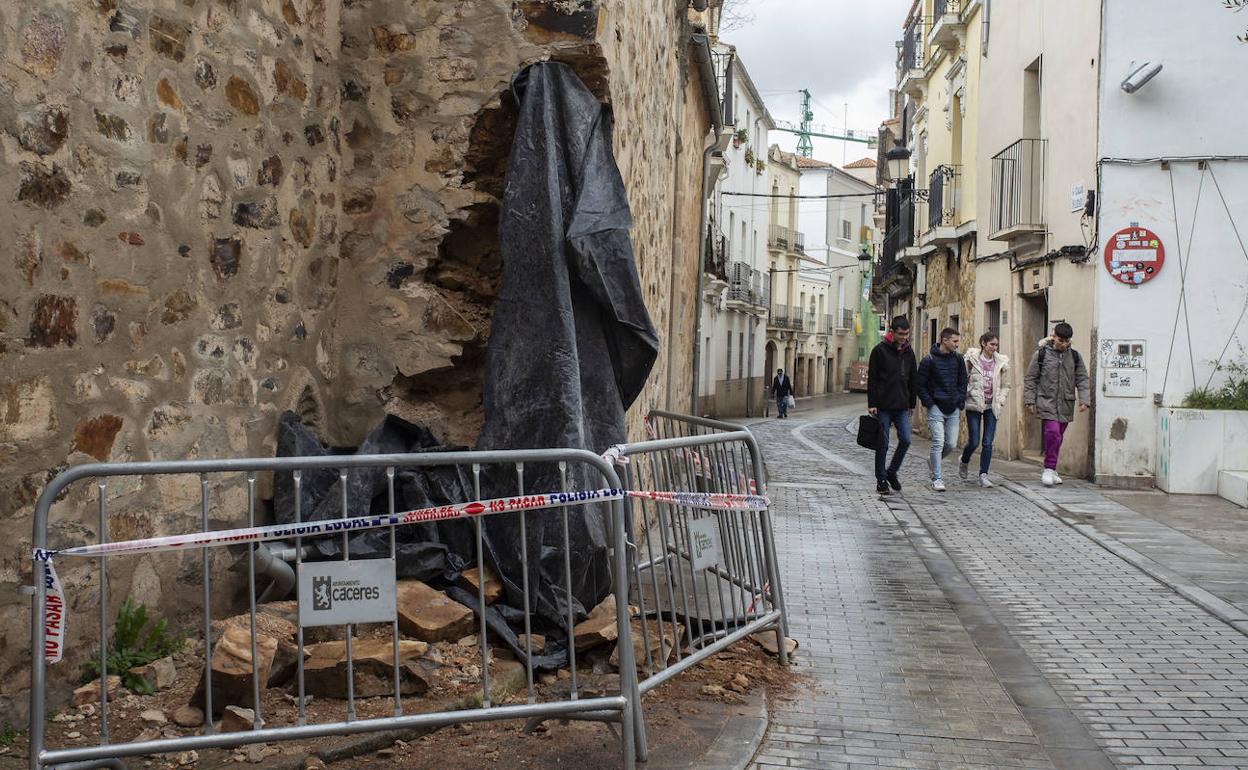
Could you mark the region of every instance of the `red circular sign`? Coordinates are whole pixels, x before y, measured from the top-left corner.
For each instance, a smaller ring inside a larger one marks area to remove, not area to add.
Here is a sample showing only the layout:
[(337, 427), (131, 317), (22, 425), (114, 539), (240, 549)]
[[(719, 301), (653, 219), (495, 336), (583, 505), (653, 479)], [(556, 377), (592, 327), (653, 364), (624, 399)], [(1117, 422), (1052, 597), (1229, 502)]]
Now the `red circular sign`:
[(1104, 249), (1104, 263), (1107, 270), (1114, 279), (1121, 283), (1133, 286), (1143, 284), (1154, 278), (1160, 271), (1164, 263), (1165, 255), (1164, 245), (1156, 234), (1146, 228), (1130, 227), (1119, 231), (1108, 238)]

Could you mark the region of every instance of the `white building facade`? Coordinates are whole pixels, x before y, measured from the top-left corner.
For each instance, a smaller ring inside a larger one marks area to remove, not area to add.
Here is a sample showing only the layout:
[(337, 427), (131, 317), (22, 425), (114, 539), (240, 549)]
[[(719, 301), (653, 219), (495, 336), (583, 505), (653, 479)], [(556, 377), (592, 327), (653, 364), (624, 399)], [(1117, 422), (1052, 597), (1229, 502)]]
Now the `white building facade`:
[(859, 334), (867, 324), (879, 323), (875, 317), (864, 318), (864, 309), (870, 306), (864, 299), (869, 291), (870, 274), (863, 271), (869, 269), (870, 261), (859, 259), (863, 252), (873, 254), (876, 248), (875, 211), (876, 186), (852, 172), (834, 166), (827, 170), (827, 186), (826, 249), (824, 261), (828, 269), (829, 300), (828, 307), (830, 333), (827, 356), (831, 371), (828, 380), (834, 385), (828, 389), (840, 392), (848, 389), (851, 379), (851, 368), (855, 361), (864, 361), (870, 350), (859, 350)]
[(700, 414), (720, 417), (761, 415), (766, 387), (764, 351), (769, 300), (767, 241), (770, 225), (767, 178), (768, 132), (776, 127), (739, 56), (733, 59), (733, 113), (736, 127), (733, 141), (723, 153), (723, 162), (712, 193), (709, 218), (711, 274), (704, 283), (701, 312), (702, 356), (697, 409)]
[[(1038, 342), (1061, 320), (1072, 325), (1074, 347), (1088, 358), (1094, 342), (1096, 269), (1087, 253), (1093, 236), (1093, 218), (1083, 215), (1087, 191), (1096, 187), (1098, 73), (1100, 5), (1079, 0), (1019, 0), (1009, 3), (993, 2), (980, 51), (979, 79), (969, 84), (979, 102), (975, 161), (977, 238), (973, 297), (975, 306), (959, 310), (975, 333), (963, 341), (963, 350), (977, 343), (979, 334), (988, 331), (999, 334), (1002, 352), (1011, 358), (1009, 401), (999, 419), (994, 450), (1001, 459), (1027, 458), (1038, 461), (1042, 454), (1041, 424), (1023, 406), (1024, 375)], [(1058, 470), (1084, 478), (1091, 473), (1092, 416), (1079, 413), (1066, 434)]]
[[(1157, 486), (1175, 492), (1216, 492), (1217, 469), (1248, 470), (1248, 437), (1243, 430), (1216, 431), (1227, 414), (1174, 411), (1194, 389), (1217, 388), (1226, 381), (1228, 366), (1248, 363), (1248, 149), (1243, 127), (1248, 107), (1240, 97), (1248, 64), (1248, 47), (1238, 40), (1245, 24), (1219, 3), (1176, 4), (1162, 0), (1106, 0), (1101, 38), (1099, 110), (1099, 194), (1095, 263), (1096, 309), (1095, 348), (1087, 355), (1095, 372), (1095, 470), (1098, 481), (1124, 486)], [(1209, 449), (1218, 451), (1194, 463), (1190, 474), (1180, 473), (1175, 464)], [(1157, 63), (1164, 68), (1145, 84), (1140, 74), (1122, 87), (1129, 74), (1145, 64), (1144, 74)]]

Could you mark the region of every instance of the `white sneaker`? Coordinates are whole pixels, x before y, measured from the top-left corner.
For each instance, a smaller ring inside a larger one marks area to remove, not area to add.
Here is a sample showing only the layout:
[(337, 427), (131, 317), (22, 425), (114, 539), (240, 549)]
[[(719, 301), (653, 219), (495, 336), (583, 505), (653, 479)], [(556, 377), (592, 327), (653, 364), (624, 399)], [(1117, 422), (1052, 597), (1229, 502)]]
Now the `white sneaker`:
[(981, 473), (979, 477), (980, 486), (984, 488), (990, 488), (994, 486), (994, 485), (990, 480), (987, 473)]
[(932, 482), (933, 490), (935, 491), (942, 492), (946, 491), (946, 486), (942, 479), (937, 478)]
[(1041, 477), (1041, 483), (1047, 487), (1052, 487), (1056, 483), (1054, 479), (1056, 475), (1054, 471), (1047, 468), (1043, 470)]
[(964, 462), (959, 464), (959, 477), (963, 480), (967, 480), (969, 475), (969, 464)]
[(1056, 471), (1052, 471), (1052, 476), (1054, 484), (1060, 485), (1064, 483), (1062, 478), (1058, 475)]

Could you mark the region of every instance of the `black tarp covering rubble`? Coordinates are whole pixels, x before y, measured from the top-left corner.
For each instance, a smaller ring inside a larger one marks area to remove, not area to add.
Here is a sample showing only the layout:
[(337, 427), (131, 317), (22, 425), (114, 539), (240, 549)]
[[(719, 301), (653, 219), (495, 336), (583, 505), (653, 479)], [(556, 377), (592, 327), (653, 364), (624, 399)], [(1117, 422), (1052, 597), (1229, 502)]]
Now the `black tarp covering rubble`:
[[(528, 67), (512, 83), (520, 113), (506, 175), (499, 234), (504, 276), (495, 307), (487, 353), (484, 398), (485, 421), (476, 449), (573, 448), (600, 452), (625, 439), (625, 412), (640, 393), (658, 352), (658, 338), (645, 307), (628, 232), (632, 222), (624, 185), (613, 155), (611, 115), (567, 65), (547, 62)], [(525, 513), (534, 630), (562, 629), (566, 621), (562, 509)], [(444, 586), (475, 561), (475, 539), (469, 522), (453, 521), (403, 527), (397, 535), (398, 574)], [(569, 509), (573, 615), (579, 620), (610, 593), (609, 512), (602, 505)], [(515, 647), (515, 634), (507, 625), (523, 622), (520, 516), (502, 515), (483, 519), (485, 554), (504, 582), (505, 598), (486, 612), (491, 628)], [(474, 499), (470, 468), (400, 469), (395, 481), (396, 509), (402, 510)], [(355, 450), (361, 453), (445, 451), (428, 431), (391, 415)], [(305, 521), (341, 517), (341, 490), (336, 472), (304, 473), (302, 510)], [(388, 509), (385, 471), (353, 471), (348, 477), (348, 509), (356, 515)], [(330, 452), (289, 412), (281, 420), (278, 455), (316, 455)], [(349, 552), (354, 559), (389, 555), (389, 530), (375, 530), (351, 535)], [(482, 475), (483, 497), (510, 496), (518, 491), (515, 469), (494, 466)], [(524, 470), (525, 492), (557, 491), (561, 480), (557, 467), (528, 465)], [(294, 520), (294, 486), (289, 474), (279, 474), (275, 488), (275, 511), (279, 522)], [(602, 477), (575, 463), (568, 466), (568, 489), (599, 488)], [(557, 666), (567, 661), (561, 633), (555, 632), (537, 666)], [(341, 538), (323, 538), (316, 545), (325, 559), (341, 555)], [(451, 585), (447, 594), (476, 609), (476, 598)]]

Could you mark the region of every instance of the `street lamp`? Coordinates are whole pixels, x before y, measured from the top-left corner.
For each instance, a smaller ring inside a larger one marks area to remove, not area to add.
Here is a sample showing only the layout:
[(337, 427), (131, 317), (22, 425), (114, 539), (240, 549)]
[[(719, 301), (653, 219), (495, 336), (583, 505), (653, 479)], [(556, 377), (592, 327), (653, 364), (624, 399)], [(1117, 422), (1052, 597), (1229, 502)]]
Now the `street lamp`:
[(909, 162), (911, 155), (911, 151), (902, 145), (898, 139), (893, 147), (885, 153), (885, 157), (887, 166), (891, 180), (900, 180), (906, 178), (909, 174)]

